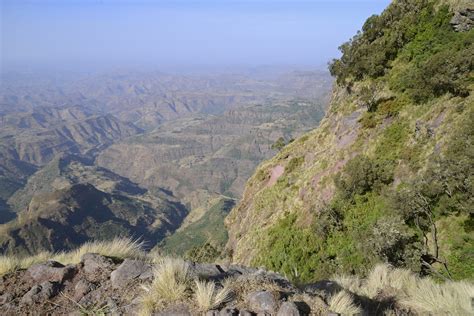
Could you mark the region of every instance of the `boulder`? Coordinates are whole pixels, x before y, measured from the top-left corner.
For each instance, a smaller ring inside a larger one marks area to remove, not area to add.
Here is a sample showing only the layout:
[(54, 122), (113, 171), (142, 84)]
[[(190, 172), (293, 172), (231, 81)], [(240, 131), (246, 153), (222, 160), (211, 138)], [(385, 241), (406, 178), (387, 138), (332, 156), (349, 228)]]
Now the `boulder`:
[(461, 32), (466, 32), (468, 31), (474, 27), (474, 10), (467, 8), (467, 9), (456, 12), (455, 13), (450, 22), (450, 23), (456, 31)]
[(151, 279), (152, 275), (152, 266), (142, 261), (127, 259), (125, 259), (123, 263), (114, 271), (111, 274), (111, 280), (113, 287), (117, 288), (125, 286), (129, 282), (134, 279), (138, 278), (143, 279)]
[(247, 310), (240, 310), (239, 312), (239, 316), (254, 316), (254, 313), (251, 312)]
[(171, 306), (164, 310), (156, 314), (158, 316), (192, 316), (187, 306), (183, 304), (177, 304), (179, 305), (175, 305)]
[(28, 273), (34, 281), (39, 283), (48, 281), (51, 282), (57, 282), (61, 283), (65, 281), (73, 278), (77, 271), (76, 267), (72, 265), (64, 266), (58, 262), (52, 261), (47, 261), (49, 262), (34, 265), (30, 267), (27, 271)]
[(295, 303), (291, 302), (286, 302), (282, 303), (278, 311), (277, 316), (297, 316), (301, 315), (301, 314), (298, 308)]
[(75, 286), (74, 290), (74, 294), (73, 296), (75, 300), (75, 301), (79, 301), (81, 299), (87, 294), (95, 289), (96, 287), (95, 285), (84, 279), (81, 279)]
[(226, 276), (225, 272), (224, 271), (220, 266), (213, 264), (200, 263), (196, 263), (192, 262), (194, 263), (190, 263), (189, 268), (191, 274), (196, 277), (209, 280), (212, 279), (218, 279)]
[(35, 303), (43, 302), (58, 294), (60, 287), (58, 283), (54, 282), (47, 282), (49, 281), (34, 286), (22, 297), (21, 302), (22, 304), (31, 305)]
[(266, 313), (275, 314), (278, 308), (278, 302), (275, 297), (271, 292), (267, 291), (256, 291), (258, 292), (253, 292), (248, 295), (247, 299), (251, 310), (257, 313)]
[(100, 281), (104, 279), (107, 279), (109, 275), (112, 271), (114, 266), (114, 261), (110, 258), (94, 253), (87, 253), (82, 256), (81, 260), (86, 277), (89, 281), (94, 282)]
[(0, 296), (0, 306), (2, 306), (8, 303), (14, 299), (14, 296), (10, 293), (5, 293), (1, 295)]
[(237, 310), (233, 308), (225, 308), (221, 310), (218, 315), (221, 316), (238, 316), (238, 314), (239, 314)]

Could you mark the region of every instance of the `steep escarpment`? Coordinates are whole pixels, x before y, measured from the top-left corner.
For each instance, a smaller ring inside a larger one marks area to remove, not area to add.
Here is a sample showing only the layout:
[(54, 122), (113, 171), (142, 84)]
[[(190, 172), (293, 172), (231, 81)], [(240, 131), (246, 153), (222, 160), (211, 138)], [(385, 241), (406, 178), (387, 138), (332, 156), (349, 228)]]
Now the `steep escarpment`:
[[(342, 57), (331, 64), (330, 68), (337, 81), (328, 112), (319, 127), (288, 145), (274, 158), (261, 164), (247, 184), (243, 198), (226, 219), (229, 235), (228, 249), (235, 262), (263, 266), (286, 274), (294, 279), (309, 280), (346, 272), (364, 274), (377, 263), (385, 262), (421, 273), (456, 279), (473, 278), (472, 261), (473, 237), (473, 128), (474, 124), (473, 71), (474, 31), (469, 25), (472, 20), (472, 3), (460, 1), (405, 1), (395, 1), (379, 16), (370, 17), (359, 34), (341, 46)], [(463, 27), (459, 28), (459, 14), (463, 17)]]

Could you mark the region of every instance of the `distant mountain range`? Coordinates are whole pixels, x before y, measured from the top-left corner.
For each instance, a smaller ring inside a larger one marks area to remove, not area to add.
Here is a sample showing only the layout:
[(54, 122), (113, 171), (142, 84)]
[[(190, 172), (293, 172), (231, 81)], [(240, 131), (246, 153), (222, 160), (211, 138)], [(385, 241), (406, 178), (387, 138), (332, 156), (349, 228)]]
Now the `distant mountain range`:
[[(196, 223), (210, 217), (206, 213), (212, 209), (214, 221), (223, 228), (223, 221), (230, 208), (218, 201), (240, 197), (245, 183), (260, 162), (271, 157), (277, 150), (271, 146), (278, 140), (288, 142), (315, 126), (323, 116), (331, 84), (328, 74), (320, 72), (297, 72), (253, 76), (234, 74), (224, 74), (192, 76), (126, 72), (72, 78), (66, 75), (64, 80), (30, 75), (6, 76), (6, 83), (0, 90), (0, 208), (0, 248), (2, 252), (32, 253), (43, 250), (54, 251), (71, 249), (85, 241), (95, 239), (108, 239), (116, 235), (128, 235), (143, 238), (152, 248), (185, 223), (185, 227), (196, 227)], [(225, 232), (212, 242), (222, 248), (227, 239)], [(108, 228), (95, 232), (101, 224)], [(180, 234), (172, 239), (179, 242)], [(192, 242), (188, 247), (200, 246)]]

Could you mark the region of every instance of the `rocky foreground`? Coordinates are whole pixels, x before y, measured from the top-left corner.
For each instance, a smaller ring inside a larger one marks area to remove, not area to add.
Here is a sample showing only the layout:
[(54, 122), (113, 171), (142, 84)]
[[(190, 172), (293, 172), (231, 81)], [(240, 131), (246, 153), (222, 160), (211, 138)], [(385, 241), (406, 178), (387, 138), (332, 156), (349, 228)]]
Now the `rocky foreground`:
[(53, 261), (33, 265), (27, 269), (19, 270), (4, 275), (0, 280), (0, 315), (47, 314), (68, 314), (75, 315), (110, 314), (119, 315), (150, 314), (154, 309), (156, 315), (307, 315), (330, 315), (328, 301), (332, 293), (341, 289), (338, 285), (332, 282), (321, 282), (310, 285), (303, 290), (297, 288), (281, 275), (257, 269), (233, 265), (200, 264), (180, 261), (189, 268), (188, 272), (189, 278), (211, 281), (219, 288), (224, 286), (232, 288), (224, 300), (216, 301), (211, 310), (206, 310), (190, 297), (177, 302), (162, 302), (160, 306), (147, 311), (143, 307), (146, 290), (157, 276), (156, 264), (146, 261), (108, 257), (93, 253), (88, 253), (82, 256), (80, 263), (66, 265)]
[(353, 275), (336, 275), (332, 280), (319, 281), (304, 285), (292, 283), (280, 274), (259, 269), (230, 264), (218, 264), (198, 263), (146, 253), (139, 249), (140, 244), (127, 240), (118, 239), (111, 242), (86, 244), (73, 252), (52, 254), (45, 253), (30, 257), (0, 256), (0, 315), (204, 315), (208, 316), (227, 315), (386, 315), (473, 315), (474, 284), (467, 281), (448, 281), (440, 283), (429, 277), (422, 278), (408, 270), (395, 268), (385, 264), (378, 264), (363, 280)]

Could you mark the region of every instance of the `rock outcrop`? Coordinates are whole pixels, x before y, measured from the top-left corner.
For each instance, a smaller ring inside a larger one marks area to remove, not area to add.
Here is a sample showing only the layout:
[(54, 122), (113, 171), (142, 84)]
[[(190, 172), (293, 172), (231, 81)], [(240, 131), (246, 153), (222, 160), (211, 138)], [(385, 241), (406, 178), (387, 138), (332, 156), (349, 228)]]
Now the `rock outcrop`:
[[(142, 289), (150, 285), (155, 276), (153, 272), (154, 264), (138, 260), (110, 258), (91, 253), (83, 255), (80, 263), (66, 266), (54, 261), (36, 264), (26, 270), (19, 270), (0, 277), (0, 314), (5, 315), (27, 314), (33, 310), (39, 314), (51, 314), (56, 315), (65, 314), (78, 315), (87, 311), (130, 315), (139, 313), (142, 295), (146, 292)], [(220, 306), (218, 310), (207, 311), (206, 315), (307, 315), (307, 311), (299, 306), (309, 306), (304, 301), (296, 302), (288, 301), (288, 297), (300, 291), (281, 275), (257, 269), (228, 265), (202, 264), (187, 262), (192, 278), (222, 282), (228, 278), (235, 278), (233, 282), (248, 282), (249, 286), (259, 290), (248, 293), (240, 303), (237, 298), (240, 293), (234, 293), (233, 299)], [(193, 304), (177, 303), (166, 306), (158, 315), (200, 315)], [(322, 309), (328, 309), (320, 295), (310, 294), (320, 300)], [(272, 284), (275, 290), (265, 289), (265, 284)], [(259, 284), (257, 280), (264, 280)]]

